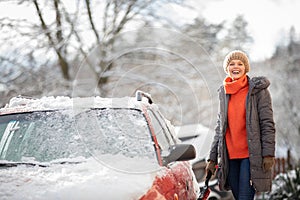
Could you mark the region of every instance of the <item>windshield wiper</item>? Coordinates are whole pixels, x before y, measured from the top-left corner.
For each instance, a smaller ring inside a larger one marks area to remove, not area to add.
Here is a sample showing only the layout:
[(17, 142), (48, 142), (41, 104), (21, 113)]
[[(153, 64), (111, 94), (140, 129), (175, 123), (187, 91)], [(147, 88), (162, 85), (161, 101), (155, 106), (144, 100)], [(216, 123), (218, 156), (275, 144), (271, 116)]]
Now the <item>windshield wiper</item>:
[(16, 167), (20, 165), (32, 166), (32, 167), (36, 166), (41, 167), (48, 167), (52, 165), (61, 164), (79, 164), (83, 162), (81, 161), (60, 161), (56, 162), (46, 163), (41, 163), (35, 162), (37, 163), (27, 162), (0, 162), (0, 167)]
[(51, 162), (51, 164), (79, 164), (83, 162), (84, 161), (59, 161), (55, 162)]
[(26, 162), (0, 162), (0, 167), (16, 167), (20, 165), (32, 166), (35, 167), (33, 166), (44, 167), (49, 167), (49, 164), (34, 163)]

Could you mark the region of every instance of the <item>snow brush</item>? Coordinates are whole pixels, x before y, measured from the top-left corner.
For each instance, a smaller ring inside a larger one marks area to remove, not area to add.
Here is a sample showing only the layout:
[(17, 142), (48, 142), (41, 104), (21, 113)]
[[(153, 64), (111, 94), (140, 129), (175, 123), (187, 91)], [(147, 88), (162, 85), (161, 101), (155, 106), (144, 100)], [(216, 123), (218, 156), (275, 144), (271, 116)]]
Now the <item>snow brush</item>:
[(208, 183), (212, 175), (212, 172), (209, 170), (208, 170), (205, 181), (205, 185), (202, 187), (200, 187), (200, 194), (197, 200), (207, 200), (208, 197), (210, 193), (210, 190), (208, 186)]

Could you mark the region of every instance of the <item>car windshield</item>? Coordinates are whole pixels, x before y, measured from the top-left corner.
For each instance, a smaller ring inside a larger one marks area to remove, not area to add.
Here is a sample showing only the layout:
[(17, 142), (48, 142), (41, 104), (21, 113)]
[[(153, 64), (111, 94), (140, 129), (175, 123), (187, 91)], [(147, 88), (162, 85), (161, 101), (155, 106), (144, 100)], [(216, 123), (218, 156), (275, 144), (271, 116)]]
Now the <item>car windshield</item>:
[(144, 116), (141, 111), (133, 109), (90, 109), (75, 115), (72, 110), (50, 111), (44, 111), (6, 115), (0, 116), (0, 160), (4, 160), (18, 162), (28, 159), (39, 162), (47, 162), (60, 159), (69, 159), (81, 157), (87, 158), (92, 157), (103, 161), (112, 160), (112, 155), (117, 155), (118, 157), (151, 159), (156, 160), (153, 144), (147, 123)]

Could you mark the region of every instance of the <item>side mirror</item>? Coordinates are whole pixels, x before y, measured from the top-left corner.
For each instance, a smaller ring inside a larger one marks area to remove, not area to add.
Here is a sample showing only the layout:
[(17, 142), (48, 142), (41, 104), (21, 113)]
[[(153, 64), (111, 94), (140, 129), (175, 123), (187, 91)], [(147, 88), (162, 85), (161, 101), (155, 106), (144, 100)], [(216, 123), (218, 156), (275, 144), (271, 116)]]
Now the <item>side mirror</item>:
[(177, 161), (185, 161), (194, 159), (196, 156), (196, 151), (193, 145), (189, 144), (177, 144), (172, 146), (171, 145), (170, 154), (167, 156), (163, 157), (163, 165), (166, 165), (172, 162)]

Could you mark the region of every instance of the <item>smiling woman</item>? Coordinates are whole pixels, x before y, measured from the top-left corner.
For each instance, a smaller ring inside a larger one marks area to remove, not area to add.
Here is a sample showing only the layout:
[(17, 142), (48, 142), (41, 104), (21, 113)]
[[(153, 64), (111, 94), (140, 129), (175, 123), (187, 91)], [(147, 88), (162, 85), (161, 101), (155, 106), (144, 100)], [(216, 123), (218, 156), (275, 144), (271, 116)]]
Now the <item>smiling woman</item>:
[(275, 127), (273, 117), (273, 112), (271, 98), (268, 88), (270, 82), (264, 77), (248, 77), (247, 73), (250, 69), (248, 57), (244, 52), (237, 50), (231, 52), (225, 57), (223, 67), (227, 75), (223, 82), (223, 84), (219, 89), (219, 110), (214, 140), (211, 146), (209, 161), (206, 168), (207, 172), (215, 173), (216, 169), (215, 165), (219, 164), (218, 173), (219, 185), (221, 190), (227, 190), (231, 189), (235, 199), (254, 199), (255, 192), (259, 192), (270, 191), (272, 178), (271, 173), (272, 166), (274, 165), (275, 143)]

